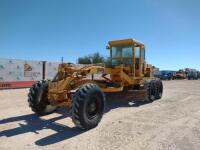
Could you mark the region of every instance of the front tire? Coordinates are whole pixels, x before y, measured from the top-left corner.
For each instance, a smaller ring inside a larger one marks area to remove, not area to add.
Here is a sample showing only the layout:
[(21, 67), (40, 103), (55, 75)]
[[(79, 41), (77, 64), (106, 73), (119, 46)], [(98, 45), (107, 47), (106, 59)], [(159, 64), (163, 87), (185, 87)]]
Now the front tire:
[(55, 111), (57, 107), (55, 106), (50, 105), (49, 101), (48, 100), (48, 81), (44, 80), (43, 80), (41, 81), (40, 81), (36, 83), (30, 88), (28, 96), (28, 100), (29, 106), (32, 110), (32, 111), (41, 116), (44, 115), (50, 114), (51, 113)]
[(95, 84), (86, 84), (82, 86), (77, 90), (72, 99), (72, 120), (77, 127), (84, 129), (90, 129), (96, 127), (100, 121), (103, 115), (105, 104), (105, 97), (103, 93), (99, 87)]

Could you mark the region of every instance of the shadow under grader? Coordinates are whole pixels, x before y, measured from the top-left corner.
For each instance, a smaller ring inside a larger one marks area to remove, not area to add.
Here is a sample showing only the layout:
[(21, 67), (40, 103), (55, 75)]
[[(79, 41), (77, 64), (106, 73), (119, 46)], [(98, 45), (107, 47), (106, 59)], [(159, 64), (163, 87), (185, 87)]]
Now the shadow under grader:
[(38, 140), (38, 141), (35, 142), (36, 145), (43, 146), (56, 143), (66, 139), (68, 139), (75, 136), (80, 134), (84, 132), (84, 131), (79, 129), (75, 127), (69, 127), (62, 124), (56, 123), (55, 121), (63, 119), (67, 117), (69, 117), (69, 113), (62, 109), (57, 111), (63, 115), (46, 120), (41, 118), (35, 114), (24, 115), (20, 116), (13, 117), (1, 120), (0, 119), (0, 124), (4, 124), (14, 122), (23, 121), (27, 124), (19, 123), (17, 124), (20, 126), (12, 129), (5, 130), (0, 132), (0, 137), (4, 136), (9, 137), (10, 137), (26, 133), (32, 132), (36, 134), (39, 134), (39, 130), (40, 131), (44, 129), (50, 129), (56, 131), (56, 133), (54, 134)]
[[(60, 120), (70, 116), (70, 112), (65, 109), (60, 109), (55, 112), (61, 114), (61, 116), (56, 117), (46, 120), (48, 119), (43, 119), (39, 117), (35, 114), (31, 114), (13, 117), (0, 120), (0, 124), (12, 123), (13, 122), (23, 121), (27, 124), (18, 123), (19, 127), (2, 131), (0, 133), (0, 137), (4, 136), (9, 137), (10, 137), (26, 133), (32, 132), (36, 134), (39, 134), (38, 130), (39, 131), (40, 131), (44, 129), (50, 129), (56, 131), (56, 133), (35, 141), (35, 144), (41, 146), (45, 146), (56, 143), (74, 137), (83, 133), (87, 131), (88, 130), (82, 130), (78, 128), (74, 127), (69, 127), (65, 125), (58, 123), (55, 121)], [(135, 101), (130, 103), (129, 101), (119, 100), (108, 100), (106, 103), (105, 113), (109, 112), (112, 108), (113, 109), (121, 107), (138, 107), (147, 103), (139, 101)]]

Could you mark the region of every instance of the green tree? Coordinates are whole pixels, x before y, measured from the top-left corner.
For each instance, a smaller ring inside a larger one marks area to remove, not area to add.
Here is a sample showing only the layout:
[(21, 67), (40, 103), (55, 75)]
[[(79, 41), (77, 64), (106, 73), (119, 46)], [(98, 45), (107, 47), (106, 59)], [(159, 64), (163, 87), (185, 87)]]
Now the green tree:
[(92, 63), (95, 64), (100, 63), (104, 63), (104, 57), (102, 56), (97, 52), (98, 53), (94, 53), (91, 57)]
[(82, 57), (80, 57), (78, 59), (78, 63), (81, 64), (91, 64), (104, 63), (104, 58), (105, 57), (101, 56), (98, 52), (91, 55)]
[(89, 56), (85, 56), (83, 57), (79, 57), (78, 60), (78, 64), (91, 64), (92, 63), (90, 57)]

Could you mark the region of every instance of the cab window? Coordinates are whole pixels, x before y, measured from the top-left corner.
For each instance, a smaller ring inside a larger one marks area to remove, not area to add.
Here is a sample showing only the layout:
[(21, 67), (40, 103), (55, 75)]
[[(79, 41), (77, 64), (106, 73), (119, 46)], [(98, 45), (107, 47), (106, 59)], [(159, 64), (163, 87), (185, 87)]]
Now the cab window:
[(125, 47), (123, 48), (122, 49), (122, 57), (132, 57), (132, 47)]

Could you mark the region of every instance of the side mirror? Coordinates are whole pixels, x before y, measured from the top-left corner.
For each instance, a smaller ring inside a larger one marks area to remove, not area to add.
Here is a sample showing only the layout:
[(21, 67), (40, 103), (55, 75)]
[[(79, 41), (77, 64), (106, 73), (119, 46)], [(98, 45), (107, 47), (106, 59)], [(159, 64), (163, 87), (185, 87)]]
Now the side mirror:
[(106, 46), (106, 49), (110, 49), (110, 46)]

